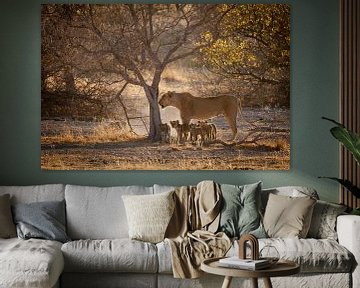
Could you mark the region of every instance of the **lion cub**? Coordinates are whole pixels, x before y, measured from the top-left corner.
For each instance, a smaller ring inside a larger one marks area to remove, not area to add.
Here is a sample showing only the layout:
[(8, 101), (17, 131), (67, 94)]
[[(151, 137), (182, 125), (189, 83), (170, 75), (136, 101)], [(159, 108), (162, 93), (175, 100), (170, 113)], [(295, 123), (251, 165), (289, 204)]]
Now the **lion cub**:
[(200, 126), (202, 130), (204, 135), (204, 141), (207, 142), (212, 140), (216, 140), (216, 126), (213, 124), (212, 123), (210, 124), (206, 121), (199, 121), (198, 124), (199, 128)]
[(193, 124), (189, 124), (190, 126), (190, 140), (193, 144), (195, 143), (199, 146), (203, 146), (205, 137), (203, 129), (197, 124), (191, 123)]
[(176, 130), (177, 134), (176, 140), (177, 144), (181, 144), (188, 140), (189, 132), (189, 125), (187, 124), (180, 124), (179, 120), (175, 120), (177, 121), (170, 121), (170, 125)]

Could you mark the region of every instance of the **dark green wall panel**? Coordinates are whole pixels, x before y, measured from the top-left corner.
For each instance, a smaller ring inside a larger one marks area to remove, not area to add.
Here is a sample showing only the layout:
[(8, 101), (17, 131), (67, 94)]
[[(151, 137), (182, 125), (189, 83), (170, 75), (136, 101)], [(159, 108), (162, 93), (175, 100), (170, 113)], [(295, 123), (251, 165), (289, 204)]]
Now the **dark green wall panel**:
[[(41, 171), (40, 166), (40, 3), (46, 3), (37, 0), (28, 1), (1, 1), (0, 8), (0, 133), (0, 185), (21, 185), (45, 183), (66, 183), (103, 186), (116, 185), (130, 185), (135, 184), (150, 185), (154, 183), (179, 185), (184, 184), (192, 184), (204, 179), (212, 179), (224, 183), (237, 183), (241, 184), (262, 180), (265, 187), (284, 185), (308, 185), (316, 188), (324, 200), (338, 201), (338, 186), (330, 181), (316, 178), (320, 175), (337, 176), (339, 167), (337, 143), (331, 137), (329, 131), (330, 125), (321, 119), (321, 115), (338, 119), (338, 64), (339, 60), (338, 35), (338, 2), (334, 0), (298, 0), (278, 2), (291, 4), (292, 29), (291, 70), (291, 170), (282, 172), (268, 171), (97, 171)], [(244, 3), (274, 3), (269, 1), (249, 1)]]

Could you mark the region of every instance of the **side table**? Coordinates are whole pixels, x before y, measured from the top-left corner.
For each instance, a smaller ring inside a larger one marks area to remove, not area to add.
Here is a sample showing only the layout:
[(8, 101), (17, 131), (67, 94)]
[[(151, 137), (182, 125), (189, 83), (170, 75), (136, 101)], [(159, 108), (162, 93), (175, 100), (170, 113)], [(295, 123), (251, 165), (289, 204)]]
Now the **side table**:
[(294, 262), (286, 260), (280, 260), (275, 264), (268, 268), (259, 270), (249, 270), (233, 268), (224, 267), (220, 266), (218, 260), (222, 258), (211, 258), (203, 261), (201, 265), (201, 270), (208, 273), (213, 274), (225, 276), (222, 288), (229, 288), (233, 277), (250, 278), (252, 279), (253, 287), (258, 288), (258, 278), (263, 278), (266, 288), (272, 288), (270, 277), (274, 277), (287, 276), (299, 273), (300, 269), (299, 265)]

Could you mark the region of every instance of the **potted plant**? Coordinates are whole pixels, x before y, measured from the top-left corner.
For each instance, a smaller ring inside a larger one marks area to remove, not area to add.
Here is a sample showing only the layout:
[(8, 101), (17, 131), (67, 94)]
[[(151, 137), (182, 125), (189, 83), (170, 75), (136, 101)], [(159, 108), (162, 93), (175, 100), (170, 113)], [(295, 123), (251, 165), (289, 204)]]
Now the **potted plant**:
[[(324, 117), (321, 118), (336, 124), (336, 126), (330, 129), (331, 134), (347, 148), (352, 154), (354, 158), (358, 165), (360, 165), (360, 136), (354, 132), (349, 130), (342, 124), (335, 121), (335, 120)], [(353, 194), (356, 198), (360, 198), (360, 188), (355, 185), (347, 179), (342, 179), (334, 177), (319, 177), (322, 178), (327, 178), (338, 182)], [(354, 208), (351, 214), (360, 215), (360, 207), (356, 207), (358, 208)]]

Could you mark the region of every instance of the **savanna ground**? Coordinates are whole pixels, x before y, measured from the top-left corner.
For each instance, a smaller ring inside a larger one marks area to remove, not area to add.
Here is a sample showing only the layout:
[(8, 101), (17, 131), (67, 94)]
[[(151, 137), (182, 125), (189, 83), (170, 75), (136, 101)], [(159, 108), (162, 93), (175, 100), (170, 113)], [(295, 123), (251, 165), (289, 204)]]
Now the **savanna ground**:
[[(290, 166), (290, 135), (289, 126), (290, 116), (289, 109), (279, 108), (243, 108), (242, 118), (238, 118), (238, 126), (239, 132), (235, 141), (227, 141), (232, 137), (227, 125), (222, 116), (211, 119), (217, 128), (217, 141), (202, 146), (194, 145), (190, 143), (183, 145), (152, 142), (146, 139), (144, 127), (141, 122), (134, 130), (136, 133), (123, 132), (116, 122), (90, 122), (69, 120), (65, 121), (42, 120), (42, 135), (41, 144), (42, 148), (41, 165), (43, 169), (55, 170), (166, 170), (287, 170)], [(163, 118), (177, 119), (176, 108), (166, 108), (163, 112)]]

